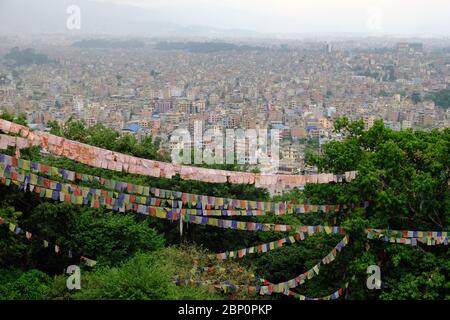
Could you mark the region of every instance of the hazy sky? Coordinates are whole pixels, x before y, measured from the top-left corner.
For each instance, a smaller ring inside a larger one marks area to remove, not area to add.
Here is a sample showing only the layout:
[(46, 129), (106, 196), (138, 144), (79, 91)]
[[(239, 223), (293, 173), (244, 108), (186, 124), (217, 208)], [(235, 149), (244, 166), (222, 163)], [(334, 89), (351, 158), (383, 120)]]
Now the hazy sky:
[[(152, 10), (167, 9), (173, 10), (178, 19), (178, 23), (205, 25), (223, 28), (243, 28), (263, 32), (330, 32), (380, 33), (395, 34), (435, 34), (446, 35), (450, 34), (450, 0), (95, 0), (100, 1), (134, 5)], [(190, 10), (184, 17), (181, 11), (190, 6), (195, 9), (200, 8), (197, 13)]]
[(81, 11), (82, 28), (81, 32), (144, 34), (168, 32), (168, 28), (192, 26), (212, 27), (222, 29), (242, 29), (264, 33), (306, 33), (310, 34), (339, 33), (388, 35), (439, 35), (450, 36), (450, 0), (0, 0), (0, 32), (64, 32), (67, 16), (66, 8), (73, 4), (78, 5)]

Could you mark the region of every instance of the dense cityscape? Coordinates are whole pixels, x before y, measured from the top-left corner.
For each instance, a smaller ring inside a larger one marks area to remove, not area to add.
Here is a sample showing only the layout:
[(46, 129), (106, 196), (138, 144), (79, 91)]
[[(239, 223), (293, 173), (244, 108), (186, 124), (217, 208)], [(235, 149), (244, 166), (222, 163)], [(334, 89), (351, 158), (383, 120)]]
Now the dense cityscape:
[[(246, 318), (275, 319), (284, 312), (304, 318), (306, 309), (326, 318), (390, 314), (385, 305), (365, 304), (371, 300), (449, 300), (450, 173), (450, 2), (446, 0), (49, 0), (0, 0), (0, 309), (22, 315), (43, 305), (46, 315), (65, 316), (70, 310), (91, 315), (81, 303), (87, 299), (96, 310), (128, 313), (143, 307), (143, 313), (188, 319)], [(406, 318), (413, 307), (393, 304)], [(334, 304), (328, 308), (303, 300), (320, 300)], [(141, 304), (125, 304), (117, 300), (146, 300)], [(365, 310), (360, 314), (353, 309), (359, 302)], [(31, 300), (47, 300), (43, 303), (25, 304)], [(57, 305), (65, 307), (62, 313), (54, 310)]]
[[(171, 132), (179, 128), (185, 128), (192, 132), (196, 121), (201, 123), (203, 130), (246, 129), (266, 128), (281, 130), (279, 173), (301, 173), (314, 168), (305, 168), (304, 160), (307, 148), (318, 149), (329, 140), (340, 139), (341, 135), (333, 132), (334, 119), (345, 116), (352, 120), (364, 119), (365, 129), (369, 129), (377, 119), (383, 119), (386, 126), (395, 130), (444, 128), (450, 126), (450, 109), (445, 105), (436, 105), (433, 95), (446, 91), (450, 82), (449, 40), (435, 39), (405, 39), (375, 38), (334, 41), (313, 40), (274, 42), (261, 40), (249, 43), (197, 42), (192, 41), (166, 42), (162, 40), (142, 39), (129, 42), (118, 39), (82, 40), (53, 36), (46, 40), (34, 41), (29, 38), (4, 37), (1, 42), (0, 104), (4, 110), (16, 114), (25, 113), (32, 127), (43, 129), (49, 121), (54, 120), (63, 123), (70, 118), (81, 119), (89, 126), (99, 123), (118, 131), (142, 136), (149, 135), (161, 141), (161, 152), (169, 153), (174, 144), (170, 143)], [(33, 57), (45, 54), (45, 59), (34, 64)]]

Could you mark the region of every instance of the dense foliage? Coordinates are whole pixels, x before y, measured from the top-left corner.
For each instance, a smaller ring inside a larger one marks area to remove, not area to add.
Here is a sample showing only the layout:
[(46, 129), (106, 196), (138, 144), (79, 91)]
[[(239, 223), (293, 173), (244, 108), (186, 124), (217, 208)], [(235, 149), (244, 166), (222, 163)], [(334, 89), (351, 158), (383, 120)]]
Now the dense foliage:
[(245, 45), (236, 45), (231, 43), (217, 42), (158, 42), (155, 47), (158, 50), (168, 51), (173, 50), (179, 50), (191, 52), (196, 53), (208, 53), (226, 51), (230, 51), (230, 50), (243, 52), (250, 51), (262, 51), (267, 49), (261, 47)]
[(133, 135), (129, 134), (121, 135), (116, 131), (99, 124), (87, 128), (83, 122), (78, 120), (74, 120), (71, 118), (62, 127), (55, 121), (50, 121), (47, 125), (51, 128), (50, 133), (61, 136), (72, 140), (76, 140), (84, 143), (115, 151), (137, 156), (143, 158), (166, 161), (169, 160), (168, 156), (161, 155), (158, 151), (159, 147), (159, 141), (154, 142), (150, 136), (146, 136), (140, 141)]
[(450, 107), (450, 89), (444, 89), (430, 94), (429, 94), (424, 98), (434, 101), (436, 105), (441, 107), (447, 109)]
[[(82, 290), (70, 293), (65, 286), (64, 268), (76, 262), (54, 253), (13, 234), (4, 226), (0, 226), (0, 299), (178, 299), (182, 298), (203, 299), (229, 298), (228, 295), (198, 287), (175, 286), (173, 277), (192, 277), (196, 280), (229, 281), (236, 284), (257, 284), (255, 274), (276, 283), (286, 281), (306, 271), (327, 254), (343, 237), (323, 234), (309, 237), (300, 243), (259, 255), (218, 263), (205, 258), (206, 253), (233, 250), (281, 238), (280, 233), (264, 232), (249, 232), (194, 225), (186, 226), (183, 236), (179, 235), (178, 224), (130, 213), (125, 214), (41, 200), (37, 196), (20, 192), (14, 187), (0, 186), (0, 215), (41, 237), (49, 239), (99, 261), (94, 269), (82, 267)], [(359, 203), (370, 200), (369, 208), (330, 213), (312, 213), (307, 215), (267, 216), (240, 220), (309, 225), (326, 224), (333, 217), (350, 233), (350, 243), (331, 264), (322, 266), (320, 274), (297, 289), (300, 293), (314, 297), (328, 295), (349, 282), (350, 286), (345, 295), (347, 299), (450, 299), (448, 247), (419, 245), (415, 247), (366, 239), (364, 229), (368, 227), (417, 230), (449, 230), (450, 209), (450, 129), (429, 132), (411, 131), (398, 132), (385, 128), (382, 122), (377, 122), (369, 131), (364, 131), (362, 121), (351, 122), (344, 118), (336, 121), (336, 129), (346, 137), (344, 141), (327, 143), (319, 156), (311, 153), (308, 160), (322, 171), (341, 173), (347, 170), (359, 170), (358, 177), (350, 183), (307, 185), (303, 191), (297, 189), (273, 200), (319, 203)], [(21, 150), (22, 157), (77, 171), (141, 184), (193, 193), (256, 200), (269, 200), (267, 192), (253, 187), (224, 184), (212, 184), (181, 180), (178, 176), (171, 180), (131, 175), (88, 167), (69, 160), (41, 154), (38, 148)], [(100, 125), (88, 129), (80, 122), (71, 120), (63, 127), (50, 123), (53, 133), (109, 149), (154, 159), (161, 159), (152, 140), (137, 141), (133, 136), (122, 136)], [(379, 265), (384, 286), (383, 290), (367, 290), (367, 266)], [(212, 267), (213, 271), (189, 273), (195, 265)], [(256, 298), (240, 293), (236, 298)]]
[(16, 66), (26, 65), (33, 64), (45, 64), (51, 62), (47, 55), (40, 53), (36, 53), (34, 49), (30, 48), (24, 49), (22, 51), (19, 47), (14, 47), (6, 54), (4, 58), (14, 60)]

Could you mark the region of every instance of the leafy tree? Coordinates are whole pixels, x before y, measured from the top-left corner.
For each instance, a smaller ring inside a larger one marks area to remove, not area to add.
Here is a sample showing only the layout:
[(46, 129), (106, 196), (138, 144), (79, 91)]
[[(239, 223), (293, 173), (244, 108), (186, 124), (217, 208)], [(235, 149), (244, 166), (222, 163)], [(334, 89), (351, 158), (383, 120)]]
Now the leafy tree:
[[(352, 236), (352, 245), (344, 250), (351, 253), (347, 262), (348, 267), (346, 273), (356, 275), (349, 297), (357, 299), (375, 298), (388, 299), (444, 299), (448, 285), (448, 249), (443, 246), (429, 247), (423, 246), (411, 247), (375, 241), (366, 242), (364, 233), (360, 231), (366, 227), (417, 230), (448, 230), (450, 219), (449, 211), (450, 197), (449, 187), (450, 173), (449, 157), (450, 151), (450, 129), (434, 130), (429, 133), (411, 130), (398, 132), (385, 128), (382, 121), (377, 121), (370, 130), (356, 134), (351, 128), (352, 124), (344, 119), (337, 121), (340, 130), (347, 132), (346, 139), (339, 143), (329, 143), (324, 149), (323, 155), (312, 160), (322, 171), (340, 172), (344, 169), (358, 170), (358, 177), (350, 183), (318, 185), (306, 185), (304, 192), (306, 197), (320, 202), (337, 201), (341, 203), (359, 203), (363, 201), (370, 201), (370, 206), (364, 210), (358, 210), (349, 214), (342, 224)], [(369, 264), (381, 265), (383, 280), (388, 286), (376, 297), (364, 287), (365, 270)], [(338, 269), (334, 272), (344, 272)]]
[[(299, 225), (329, 224), (329, 218), (336, 218), (350, 236), (350, 243), (331, 264), (322, 266), (319, 275), (298, 288), (300, 293), (314, 297), (330, 294), (349, 281), (348, 299), (448, 299), (449, 274), (448, 248), (441, 246), (430, 247), (420, 244), (415, 247), (366, 239), (365, 229), (369, 227), (416, 230), (449, 230), (450, 209), (450, 129), (426, 132), (409, 130), (398, 132), (385, 128), (383, 122), (377, 121), (371, 129), (363, 131), (364, 123), (341, 118), (336, 121), (335, 131), (344, 134), (344, 140), (340, 142), (333, 141), (323, 147), (322, 154), (309, 158), (309, 164), (317, 166), (320, 171), (340, 173), (350, 170), (358, 170), (357, 178), (350, 182), (306, 185), (303, 191), (295, 190), (273, 200), (307, 202), (319, 204), (338, 203), (344, 204), (370, 202), (369, 208), (303, 215), (242, 217), (238, 220)], [(83, 269), (84, 289), (74, 294), (66, 291), (62, 275), (58, 277), (45, 297), (63, 299), (172, 299), (185, 298), (202, 299), (224, 297), (194, 288), (176, 287), (171, 280), (177, 275), (187, 276), (195, 259), (202, 266), (212, 263), (201, 258), (210, 252), (218, 252), (251, 246), (281, 238), (280, 232), (244, 232), (191, 224), (181, 239), (178, 232), (178, 224), (149, 217), (141, 217), (133, 213), (124, 215), (108, 211), (45, 201), (29, 193), (19, 193), (16, 188), (0, 186), (0, 205), (2, 216), (13, 219), (25, 229), (99, 261), (95, 270)], [(251, 255), (241, 260), (224, 262), (222, 273), (199, 273), (194, 276), (200, 280), (229, 279), (238, 284), (252, 281), (251, 272), (275, 282), (285, 281), (306, 271), (332, 249), (342, 236), (320, 234), (308, 237), (305, 241), (260, 255)], [(35, 147), (22, 151), (22, 157), (77, 171), (140, 184), (193, 193), (253, 200), (270, 200), (267, 192), (249, 185), (213, 184), (183, 180), (177, 176), (170, 179), (146, 177), (90, 167), (67, 159), (41, 155)], [(40, 269), (52, 275), (60, 274), (71, 261), (42, 248), (38, 242), (30, 244), (0, 225), (0, 268), (12, 266), (19, 270)], [(108, 146), (115, 150), (145, 157), (156, 157), (157, 145), (150, 139), (139, 140), (129, 137), (121, 137), (100, 125), (86, 129), (82, 123), (75, 123), (61, 129), (63, 135), (68, 134), (84, 142)], [(366, 288), (367, 267), (375, 264), (381, 267), (384, 289), (371, 291)], [(0, 278), (12, 284), (19, 277), (13, 269)], [(176, 244), (188, 240), (189, 247), (163, 248), (163, 243)], [(209, 250), (188, 251), (196, 243)]]
[[(164, 241), (162, 237), (144, 221), (138, 221), (135, 214), (121, 215), (113, 214), (105, 209), (96, 210), (81, 206), (62, 204), (43, 203), (35, 207), (27, 218), (23, 220), (23, 225), (34, 231), (39, 236), (57, 243), (64, 248), (70, 248), (75, 253), (79, 253), (96, 259), (106, 265), (116, 265), (137, 251), (154, 251), (163, 247)], [(70, 262), (70, 258), (63, 258), (42, 247), (40, 243), (36, 243), (31, 254), (30, 265), (56, 272)], [(41, 257), (46, 257), (45, 261)]]
[(88, 144), (96, 146), (107, 149), (114, 149), (115, 145), (114, 143), (120, 135), (116, 131), (106, 127), (100, 124), (97, 124), (87, 129), (87, 135), (88, 133), (87, 142)]
[(55, 121), (50, 121), (46, 124), (51, 128), (50, 133), (55, 135), (62, 136), (68, 139), (79, 141), (87, 144), (99, 147), (148, 159), (168, 161), (171, 159), (167, 156), (159, 153), (159, 141), (154, 142), (150, 136), (145, 137), (139, 142), (134, 135), (128, 134), (121, 135), (115, 130), (108, 128), (101, 124), (97, 124), (91, 127), (86, 127), (83, 121), (77, 120), (70, 118), (62, 127)]
[(20, 115), (16, 117), (13, 115), (5, 111), (1, 112), (0, 113), (0, 118), (5, 120), (13, 122), (26, 126), (28, 126), (27, 119), (25, 114), (20, 114)]
[(47, 125), (50, 129), (50, 133), (54, 135), (61, 136), (63, 135), (62, 130), (59, 124), (56, 120), (50, 120), (47, 124)]
[(87, 139), (88, 135), (84, 122), (79, 120), (75, 120), (71, 118), (64, 125), (62, 129), (63, 138), (64, 137), (73, 140), (79, 141), (85, 143), (87, 143)]
[(0, 274), (6, 273), (6, 277), (3, 274), (2, 278), (11, 277), (7, 282), (1, 281), (0, 284), (0, 300), (39, 300), (44, 299), (46, 294), (49, 292), (52, 285), (52, 279), (45, 273), (38, 270), (32, 270), (22, 273), (18, 270), (1, 270)]
[(82, 289), (71, 296), (72, 299), (92, 300), (105, 299), (134, 300), (168, 300), (191, 299), (201, 300), (220, 299), (220, 296), (209, 292), (203, 288), (194, 288), (186, 286), (178, 286), (173, 282), (170, 272), (167, 271), (166, 264), (172, 262), (165, 259), (163, 252), (157, 252), (152, 254), (138, 253), (119, 266), (115, 267), (100, 267), (89, 273), (83, 273), (82, 278)]
[[(12, 266), (22, 267), (22, 260), (28, 249), (26, 245), (24, 245), (16, 235), (9, 230), (9, 224), (5, 224), (0, 225), (0, 242), (0, 268)], [(22, 212), (18, 211), (11, 205), (17, 197), (13, 195), (9, 197), (8, 201), (0, 200), (0, 217), (17, 225), (20, 217), (22, 216)], [(6, 194), (6, 187), (0, 187), (0, 194)]]
[(334, 128), (334, 132), (346, 134), (348, 134), (351, 136), (357, 136), (361, 135), (364, 128), (364, 123), (362, 119), (355, 121), (351, 122), (347, 117), (340, 117), (335, 120)]
[(446, 109), (450, 107), (450, 89), (444, 89), (433, 93), (431, 93), (425, 96), (425, 99), (434, 101), (437, 106), (441, 107)]
[(414, 104), (418, 104), (417, 103), (422, 101), (422, 97), (421, 97), (420, 93), (416, 92), (413, 92), (411, 96), (411, 100), (412, 100)]
[(34, 49), (30, 48), (25, 49), (21, 50), (17, 47), (13, 47), (5, 56), (5, 59), (10, 59), (15, 61), (15, 65), (17, 66), (33, 64), (45, 64), (51, 62), (47, 55), (39, 53), (36, 53)]

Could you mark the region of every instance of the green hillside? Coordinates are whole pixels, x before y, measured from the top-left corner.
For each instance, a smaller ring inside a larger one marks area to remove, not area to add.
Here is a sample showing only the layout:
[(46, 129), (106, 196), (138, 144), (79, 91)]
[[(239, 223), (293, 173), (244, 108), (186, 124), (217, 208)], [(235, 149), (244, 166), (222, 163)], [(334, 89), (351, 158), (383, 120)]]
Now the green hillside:
[[(304, 240), (265, 252), (217, 261), (208, 255), (255, 246), (295, 235), (296, 231), (248, 231), (219, 228), (214, 226), (183, 223), (183, 233), (178, 222), (140, 214), (133, 211), (119, 212), (102, 207), (96, 208), (46, 199), (3, 178), (0, 187), (0, 216), (3, 220), (0, 231), (0, 299), (241, 299), (293, 299), (282, 294), (259, 295), (258, 288), (270, 282), (274, 284), (293, 279), (311, 269), (342, 240), (342, 235), (323, 232), (307, 236)], [(67, 159), (44, 154), (36, 147), (20, 150), (21, 159), (109, 179), (194, 194), (251, 200), (320, 204), (354, 204), (369, 203), (368, 207), (296, 214), (276, 215), (272, 213), (257, 217), (237, 216), (223, 219), (297, 226), (341, 226), (350, 240), (331, 263), (321, 265), (319, 273), (291, 291), (306, 297), (326, 297), (342, 288), (339, 299), (450, 299), (448, 245), (419, 243), (415, 246), (402, 243), (393, 243), (367, 237), (367, 228), (401, 230), (450, 231), (450, 129), (430, 131), (395, 131), (387, 129), (380, 120), (368, 131), (363, 131), (362, 122), (337, 121), (336, 130), (345, 133), (346, 140), (329, 142), (321, 154), (308, 160), (323, 172), (341, 173), (357, 169), (359, 175), (351, 183), (307, 184), (303, 191), (295, 190), (275, 199), (270, 199), (267, 192), (250, 185), (214, 184), (183, 180), (179, 177), (169, 179), (138, 176), (90, 167)], [(121, 136), (100, 125), (88, 129), (79, 121), (71, 121), (62, 128), (51, 122), (52, 133), (93, 145), (140, 157), (165, 161), (167, 156), (159, 155), (157, 142), (147, 138), (140, 142), (130, 136)], [(65, 269), (70, 264), (79, 264), (81, 268), (81, 290), (67, 290)], [(382, 290), (369, 290), (366, 285), (369, 265), (378, 265), (381, 270)], [(43, 247), (43, 239), (73, 253), (72, 257), (57, 253), (54, 247)], [(31, 240), (11, 229), (11, 224), (33, 233)], [(99, 183), (80, 181), (79, 186), (107, 189)], [(80, 263), (79, 256), (88, 257), (96, 261), (95, 267)], [(45, 176), (55, 181), (68, 182), (49, 171)], [(24, 123), (23, 117), (18, 119), (3, 113), (2, 118)], [(15, 149), (9, 148), (0, 152), (14, 157)]]

